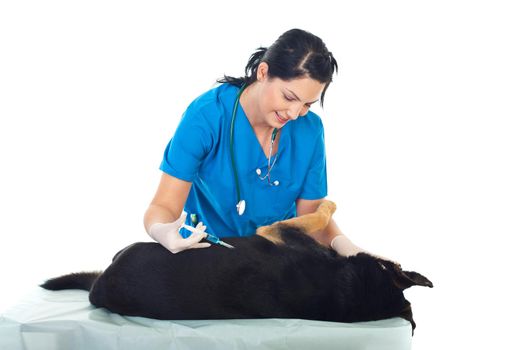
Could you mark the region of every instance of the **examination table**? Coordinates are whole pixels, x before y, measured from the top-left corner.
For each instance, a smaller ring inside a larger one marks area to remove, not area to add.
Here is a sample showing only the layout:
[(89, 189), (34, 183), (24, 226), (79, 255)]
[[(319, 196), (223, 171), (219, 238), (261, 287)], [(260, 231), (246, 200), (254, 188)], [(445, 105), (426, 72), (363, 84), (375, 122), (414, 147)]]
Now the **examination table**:
[(18, 303), (1, 314), (0, 319), (0, 350), (43, 350), (62, 349), (66, 350), (119, 349), (125, 350), (140, 349), (206, 349), (301, 349), (328, 349), (405, 350), (411, 348), (411, 324), (402, 318), (395, 318), (372, 322), (342, 323), (292, 319), (190, 320), (163, 321), (139, 317), (131, 317), (118, 315), (101, 308), (95, 308), (88, 302), (88, 292), (79, 290), (49, 291), (38, 288), (21, 299)]

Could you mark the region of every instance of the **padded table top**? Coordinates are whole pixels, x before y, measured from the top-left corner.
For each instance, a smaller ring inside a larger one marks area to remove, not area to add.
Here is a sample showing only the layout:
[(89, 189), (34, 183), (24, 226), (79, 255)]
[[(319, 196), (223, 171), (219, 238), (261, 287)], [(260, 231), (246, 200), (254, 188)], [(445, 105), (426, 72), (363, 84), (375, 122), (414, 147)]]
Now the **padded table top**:
[(88, 292), (79, 290), (50, 291), (37, 288), (0, 316), (0, 349), (18, 350), (65, 349), (85, 350), (100, 349), (228, 349), (322, 349), (391, 349), (406, 350), (411, 348), (411, 324), (402, 318), (394, 318), (372, 322), (344, 323), (291, 319), (194, 320), (172, 321), (157, 320), (140, 317), (121, 316), (102, 308), (95, 308), (88, 302)]

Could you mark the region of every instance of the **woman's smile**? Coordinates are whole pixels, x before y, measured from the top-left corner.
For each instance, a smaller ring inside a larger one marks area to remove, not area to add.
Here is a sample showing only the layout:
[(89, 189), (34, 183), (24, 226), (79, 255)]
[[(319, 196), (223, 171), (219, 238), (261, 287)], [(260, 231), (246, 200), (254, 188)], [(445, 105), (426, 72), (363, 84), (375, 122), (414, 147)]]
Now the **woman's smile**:
[(279, 113), (277, 112), (275, 112), (276, 116), (276, 119), (282, 124), (284, 124), (288, 122), (288, 119), (286, 118), (281, 117)]

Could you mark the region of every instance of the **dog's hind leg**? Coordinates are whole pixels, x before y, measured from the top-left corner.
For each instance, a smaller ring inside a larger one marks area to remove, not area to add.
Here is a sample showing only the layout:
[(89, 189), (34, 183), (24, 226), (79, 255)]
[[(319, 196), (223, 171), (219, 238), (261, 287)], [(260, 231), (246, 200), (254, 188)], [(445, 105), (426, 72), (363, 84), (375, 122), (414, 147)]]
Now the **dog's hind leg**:
[(256, 232), (256, 234), (268, 239), (278, 244), (283, 243), (278, 228), (277, 230), (277, 225), (281, 224), (293, 226), (302, 229), (305, 233), (310, 234), (323, 230), (328, 225), (332, 215), (336, 211), (336, 206), (334, 202), (325, 199), (318, 207), (315, 212), (275, 223), (271, 225), (259, 227)]

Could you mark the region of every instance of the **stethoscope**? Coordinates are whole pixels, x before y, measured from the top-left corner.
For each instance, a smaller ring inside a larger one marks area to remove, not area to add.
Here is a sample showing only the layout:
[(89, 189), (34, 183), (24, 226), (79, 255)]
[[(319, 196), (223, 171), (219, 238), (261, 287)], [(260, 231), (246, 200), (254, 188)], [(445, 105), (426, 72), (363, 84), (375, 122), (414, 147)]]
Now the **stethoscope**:
[[(233, 148), (234, 142), (234, 128), (238, 105), (240, 97), (246, 86), (245, 84), (239, 91), (237, 96), (235, 102), (233, 110), (230, 131), (230, 147), (231, 163), (234, 175), (235, 181), (237, 200), (236, 208), (239, 215), (243, 215), (245, 211), (246, 205), (246, 201), (243, 199), (241, 199), (241, 195), (240, 188), (236, 166)], [(276, 162), (278, 156), (277, 154), (271, 165), (272, 152), (273, 150), (273, 145), (279, 129), (275, 128), (272, 133), (271, 137), (271, 141), (269, 153), (267, 174), (265, 176), (261, 176), (261, 169), (256, 169), (256, 172), (260, 180), (265, 180), (267, 177), (269, 185), (274, 186), (278, 186), (280, 181), (271, 181), (270, 173)]]

